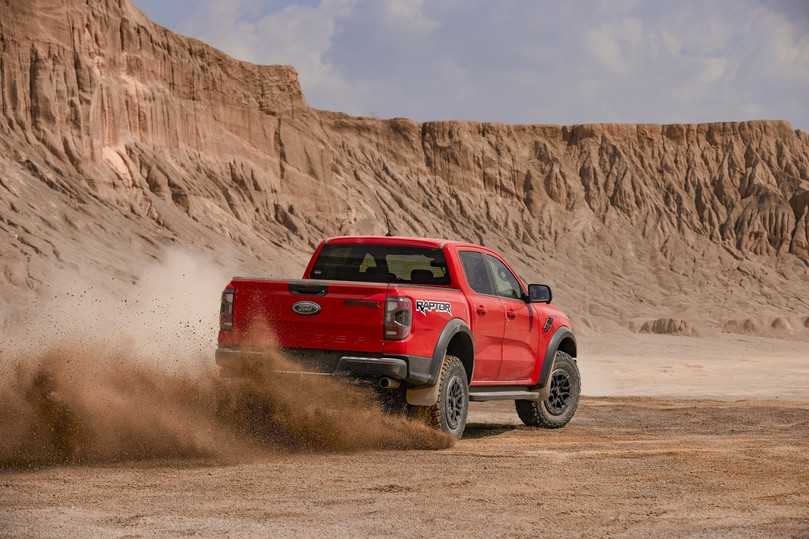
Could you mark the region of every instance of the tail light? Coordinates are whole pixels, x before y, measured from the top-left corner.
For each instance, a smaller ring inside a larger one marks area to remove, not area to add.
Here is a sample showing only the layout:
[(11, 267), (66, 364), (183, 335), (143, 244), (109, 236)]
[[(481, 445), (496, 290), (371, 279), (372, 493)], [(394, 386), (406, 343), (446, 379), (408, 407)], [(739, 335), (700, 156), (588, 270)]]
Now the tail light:
[(235, 289), (231, 288), (226, 288), (222, 295), (220, 314), (220, 328), (223, 330), (228, 330), (233, 328), (233, 310), (235, 294)]
[(412, 326), (412, 315), (413, 309), (411, 300), (406, 297), (395, 297), (391, 296), (386, 298), (384, 324), (384, 338), (387, 340), (402, 340), (406, 338), (410, 335)]

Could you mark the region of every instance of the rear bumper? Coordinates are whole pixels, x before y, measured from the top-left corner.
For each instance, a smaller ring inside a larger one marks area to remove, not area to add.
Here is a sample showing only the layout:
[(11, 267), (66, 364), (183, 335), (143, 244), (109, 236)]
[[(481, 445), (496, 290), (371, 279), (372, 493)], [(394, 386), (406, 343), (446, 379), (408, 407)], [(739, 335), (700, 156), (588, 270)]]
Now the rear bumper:
[[(430, 358), (415, 356), (386, 356), (311, 350), (287, 350), (286, 355), (293, 359), (294, 368), (290, 370), (276, 370), (280, 374), (294, 374), (322, 376), (339, 376), (374, 381), (384, 377), (401, 381), (413, 386), (423, 385), (430, 380)], [(260, 366), (268, 361), (267, 354), (263, 352), (228, 348), (217, 348), (215, 359), (217, 365), (233, 373), (246, 370), (251, 366)]]

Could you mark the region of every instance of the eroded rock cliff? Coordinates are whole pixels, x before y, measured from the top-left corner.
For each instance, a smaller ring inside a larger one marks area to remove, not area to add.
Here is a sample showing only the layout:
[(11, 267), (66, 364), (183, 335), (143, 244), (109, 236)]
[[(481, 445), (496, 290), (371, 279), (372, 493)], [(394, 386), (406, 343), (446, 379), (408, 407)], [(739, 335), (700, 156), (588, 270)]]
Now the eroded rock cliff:
[(771, 316), (799, 316), (809, 312), (809, 135), (778, 121), (690, 125), (580, 125), (571, 127), (368, 119), (312, 109), (306, 103), (293, 67), (257, 66), (238, 61), (198, 41), (182, 37), (150, 22), (126, 0), (0, 0), (0, 261), (4, 293), (15, 300), (46, 291), (54, 275), (95, 274), (104, 286), (125, 286), (144, 259), (155, 258), (172, 244), (209, 251), (228, 267), (271, 274), (299, 273), (309, 249), (324, 236), (355, 233), (387, 233), (468, 239), (502, 249), (529, 278), (553, 283), (561, 304), (572, 311), (580, 326), (597, 331), (653, 318), (677, 318), (721, 328), (722, 322), (761, 313)]

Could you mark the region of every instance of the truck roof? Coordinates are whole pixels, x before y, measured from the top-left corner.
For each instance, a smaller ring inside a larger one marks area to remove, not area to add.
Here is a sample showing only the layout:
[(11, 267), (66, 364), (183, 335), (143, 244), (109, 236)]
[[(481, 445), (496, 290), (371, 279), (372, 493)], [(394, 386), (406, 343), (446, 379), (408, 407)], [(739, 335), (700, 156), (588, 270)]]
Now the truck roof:
[(406, 245), (441, 248), (449, 242), (445, 240), (436, 239), (396, 236), (340, 236), (326, 239), (324, 243), (331, 244), (362, 243), (389, 244)]
[(397, 236), (356, 235), (358, 236), (339, 236), (325, 239), (326, 244), (371, 243), (377, 244), (400, 245), (405, 245), (435, 248), (442, 248), (449, 245), (454, 246), (467, 246), (492, 250), (481, 245), (468, 242), (441, 239)]

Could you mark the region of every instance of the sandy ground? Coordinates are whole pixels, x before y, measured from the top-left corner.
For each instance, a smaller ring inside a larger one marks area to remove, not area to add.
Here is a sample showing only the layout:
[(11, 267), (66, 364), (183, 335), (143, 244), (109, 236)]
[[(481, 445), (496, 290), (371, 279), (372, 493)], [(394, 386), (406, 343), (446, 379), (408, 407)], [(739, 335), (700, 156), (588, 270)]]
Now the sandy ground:
[(788, 399), (809, 401), (809, 335), (791, 339), (780, 339), (738, 335), (722, 334), (702, 337), (647, 335), (591, 336), (579, 338), (579, 365), (582, 372), (584, 394), (595, 396), (625, 395), (640, 396), (665, 396), (681, 398), (746, 399)]
[(640, 395), (585, 398), (574, 421), (565, 429), (551, 431), (522, 428), (509, 402), (474, 404), (467, 436), (451, 449), (440, 451), (380, 451), (345, 454), (272, 454), (248, 461), (226, 462), (203, 460), (160, 461), (0, 471), (0, 536), (116, 536), (215, 535), (288, 537), (423, 536), (473, 537), (558, 535), (571, 536), (713, 536), (809, 537), (809, 368), (805, 342), (732, 337), (718, 340), (655, 336), (624, 339), (602, 337), (583, 339), (581, 365), (587, 394)]
[(586, 398), (572, 425), (556, 432), (518, 427), (511, 403), (476, 404), (467, 438), (446, 451), (375, 452), (346, 455), (278, 455), (236, 466), (202, 461), (59, 468), (0, 474), (0, 520), (4, 534), (55, 536), (113, 535), (117, 536), (219, 534), (285, 537), (330, 536), (574, 536), (809, 536), (809, 403), (760, 401), (730, 402), (636, 398)]

